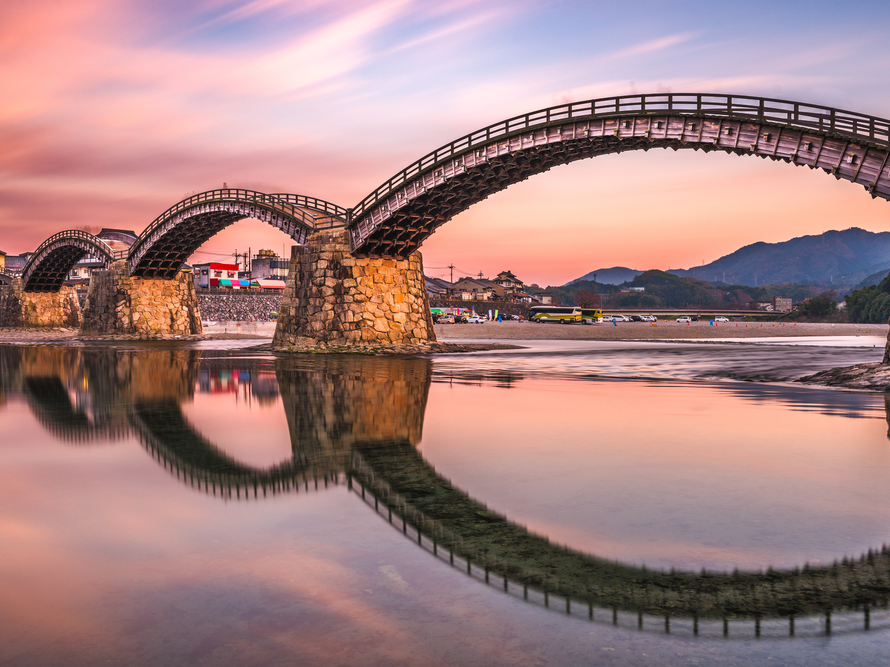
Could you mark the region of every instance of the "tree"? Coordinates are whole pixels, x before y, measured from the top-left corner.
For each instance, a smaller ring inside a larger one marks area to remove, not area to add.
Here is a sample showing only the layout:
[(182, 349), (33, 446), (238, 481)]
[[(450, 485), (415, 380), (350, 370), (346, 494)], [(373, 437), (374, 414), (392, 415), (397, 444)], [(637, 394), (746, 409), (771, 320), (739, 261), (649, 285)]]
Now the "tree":
[(575, 291), (574, 296), (574, 305), (584, 308), (601, 308), (602, 304), (600, 295), (598, 293), (583, 289)]
[(890, 274), (877, 285), (862, 288), (854, 291), (846, 297), (847, 309), (847, 315), (852, 322), (872, 323), (886, 323), (890, 314)]
[(835, 291), (828, 290), (801, 303), (798, 309), (801, 315), (809, 319), (822, 319), (836, 312), (837, 310), (837, 301)]
[(649, 294), (633, 293), (621, 295), (618, 300), (618, 306), (625, 308), (650, 308), (658, 306), (658, 299), (654, 296)]

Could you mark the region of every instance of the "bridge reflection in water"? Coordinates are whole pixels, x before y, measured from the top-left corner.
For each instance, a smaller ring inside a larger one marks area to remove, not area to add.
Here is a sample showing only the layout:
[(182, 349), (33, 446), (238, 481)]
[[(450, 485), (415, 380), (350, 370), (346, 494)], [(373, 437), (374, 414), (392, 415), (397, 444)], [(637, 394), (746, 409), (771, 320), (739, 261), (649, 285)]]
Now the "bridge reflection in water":
[[(757, 572), (711, 573), (665, 572), (621, 564), (555, 544), (485, 507), (438, 474), (418, 452), (433, 369), (430, 360), (325, 355), (280, 359), (248, 359), (172, 347), (152, 351), (96, 348), (0, 347), (0, 372), (4, 396), (21, 392), (40, 422), (58, 438), (77, 444), (116, 440), (132, 433), (160, 464), (193, 488), (228, 498), (248, 498), (344, 483), (366, 504), (432, 555), (514, 596), (576, 616), (651, 631), (739, 637), (795, 636), (890, 626), (890, 551), (887, 547), (827, 566)], [(290, 458), (266, 469), (244, 465), (210, 442), (185, 416), (181, 406), (212, 381), (198, 381), (202, 369), (233, 376), (236, 369), (248, 384), (265, 370), (265, 381), (256, 389), (266, 397), (277, 389), (286, 412), (292, 451)], [(506, 384), (501, 376), (493, 379), (504, 387), (522, 380), (515, 374)]]

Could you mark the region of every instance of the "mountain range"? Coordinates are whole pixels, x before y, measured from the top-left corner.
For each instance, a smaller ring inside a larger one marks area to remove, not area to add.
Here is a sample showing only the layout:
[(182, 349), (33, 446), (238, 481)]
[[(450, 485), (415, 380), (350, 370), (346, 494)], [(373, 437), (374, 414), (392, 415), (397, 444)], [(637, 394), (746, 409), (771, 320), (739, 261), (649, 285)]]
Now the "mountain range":
[[(867, 279), (880, 278), (890, 272), (890, 232), (873, 233), (859, 228), (852, 228), (841, 231), (828, 231), (819, 235), (804, 236), (777, 243), (759, 242), (745, 246), (708, 264), (687, 269), (673, 269), (668, 272), (683, 277), (692, 277), (712, 283), (757, 286), (768, 284), (802, 283), (835, 286), (839, 291), (855, 287)], [(594, 272), (599, 283), (614, 284), (631, 280), (642, 272), (622, 267), (594, 271), (577, 280), (592, 280)], [(627, 276), (624, 280), (612, 282), (616, 278)]]

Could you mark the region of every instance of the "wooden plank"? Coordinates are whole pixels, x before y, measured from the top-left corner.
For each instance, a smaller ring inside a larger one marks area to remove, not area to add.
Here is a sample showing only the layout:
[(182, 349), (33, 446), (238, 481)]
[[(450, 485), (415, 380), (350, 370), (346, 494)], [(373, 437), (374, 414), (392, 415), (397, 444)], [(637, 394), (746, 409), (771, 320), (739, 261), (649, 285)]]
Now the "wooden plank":
[(777, 156), (780, 143), (781, 143), (783, 129), (780, 125), (778, 128), (778, 133), (776, 138), (776, 142), (772, 152), (772, 156)]
[(856, 183), (860, 172), (862, 168), (865, 164), (868, 154), (868, 148), (866, 145), (864, 152), (862, 156), (859, 157), (860, 161), (859, 165), (851, 179), (852, 182)]
[(842, 177), (839, 174), (848, 146), (849, 148), (850, 142), (846, 141), (842, 150), (840, 151), (837, 164), (833, 169), (833, 173), (838, 180)]
[(813, 168), (818, 168), (818, 163), (825, 145), (827, 139), (823, 137), (819, 137), (820, 141), (820, 144), (813, 161)]

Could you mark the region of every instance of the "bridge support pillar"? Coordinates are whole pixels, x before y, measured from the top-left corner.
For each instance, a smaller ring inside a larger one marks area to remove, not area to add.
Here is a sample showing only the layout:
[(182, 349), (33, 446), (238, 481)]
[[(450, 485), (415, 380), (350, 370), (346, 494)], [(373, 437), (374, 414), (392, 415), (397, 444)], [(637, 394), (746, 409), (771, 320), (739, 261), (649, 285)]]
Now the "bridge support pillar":
[(282, 300), (273, 345), (277, 349), (296, 351), (335, 350), (342, 348), (408, 348), (436, 341), (429, 308), (420, 253), (412, 253), (407, 259), (393, 258), (359, 257), (351, 255), (347, 231), (343, 230), (317, 231), (309, 237), (306, 246), (293, 246), (288, 279)]
[(129, 276), (126, 261), (113, 262), (110, 270), (94, 272), (91, 277), (88, 296), (84, 308), (81, 333), (89, 335), (119, 335), (152, 338), (169, 335), (198, 335), (203, 332), (194, 283), (191, 274), (181, 272), (171, 279), (148, 279)]
[(21, 280), (16, 278), (10, 286), (0, 286), (0, 326), (5, 327), (38, 328), (76, 328), (80, 326), (82, 315), (80, 305), (74, 288), (70, 286), (62, 286), (58, 292), (29, 292), (23, 291)]

